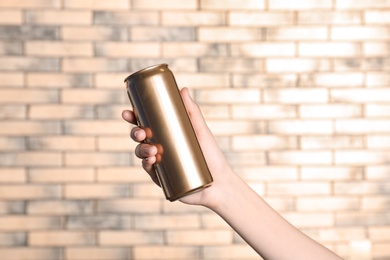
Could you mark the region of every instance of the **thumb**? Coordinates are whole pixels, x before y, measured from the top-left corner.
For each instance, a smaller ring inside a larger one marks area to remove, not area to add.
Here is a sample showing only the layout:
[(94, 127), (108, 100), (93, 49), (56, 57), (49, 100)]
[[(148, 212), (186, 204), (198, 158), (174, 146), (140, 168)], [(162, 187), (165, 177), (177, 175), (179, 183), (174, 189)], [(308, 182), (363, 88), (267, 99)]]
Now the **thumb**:
[(191, 97), (190, 93), (188, 89), (189, 88), (182, 88), (180, 92), (188, 114), (195, 131), (198, 136), (198, 138), (202, 138), (205, 134), (210, 134), (210, 132), (208, 128), (204, 118), (199, 107), (194, 101)]

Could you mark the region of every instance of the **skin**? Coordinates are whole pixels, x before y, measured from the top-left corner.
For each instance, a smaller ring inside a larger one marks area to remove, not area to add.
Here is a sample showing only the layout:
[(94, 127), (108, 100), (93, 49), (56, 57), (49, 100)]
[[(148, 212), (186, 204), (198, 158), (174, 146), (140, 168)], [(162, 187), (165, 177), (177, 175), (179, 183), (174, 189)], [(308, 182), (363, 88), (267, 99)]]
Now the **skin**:
[[(192, 99), (188, 90), (185, 88), (181, 90), (181, 95), (194, 128), (214, 181), (210, 187), (180, 199), (180, 201), (187, 204), (204, 206), (214, 211), (224, 219), (255, 251), (265, 259), (342, 259), (334, 253), (301, 232), (288, 222), (274, 210), (236, 174), (232, 170), (218, 146), (202, 115), (198, 106)], [(142, 160), (142, 166), (154, 182), (159, 185), (157, 178), (153, 170), (153, 165), (156, 161), (157, 148), (152, 145), (141, 143), (146, 137), (146, 132), (136, 125), (129, 134), (133, 140), (139, 143), (135, 150), (136, 156)], [(137, 124), (134, 114), (131, 110), (126, 110), (121, 113), (123, 119), (133, 125)]]

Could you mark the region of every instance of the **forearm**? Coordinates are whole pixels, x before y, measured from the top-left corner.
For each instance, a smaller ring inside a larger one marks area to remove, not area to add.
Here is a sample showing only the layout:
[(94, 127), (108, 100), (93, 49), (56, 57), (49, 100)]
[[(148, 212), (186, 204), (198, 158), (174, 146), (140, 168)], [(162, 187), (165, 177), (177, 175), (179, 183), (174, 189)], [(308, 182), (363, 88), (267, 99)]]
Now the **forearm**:
[(275, 211), (257, 194), (243, 181), (237, 175), (232, 175), (231, 179), (224, 183), (225, 187), (222, 190), (217, 203), (211, 208), (236, 230), (239, 235), (261, 255), (264, 259), (341, 259), (339, 257), (301, 232), (293, 226)]

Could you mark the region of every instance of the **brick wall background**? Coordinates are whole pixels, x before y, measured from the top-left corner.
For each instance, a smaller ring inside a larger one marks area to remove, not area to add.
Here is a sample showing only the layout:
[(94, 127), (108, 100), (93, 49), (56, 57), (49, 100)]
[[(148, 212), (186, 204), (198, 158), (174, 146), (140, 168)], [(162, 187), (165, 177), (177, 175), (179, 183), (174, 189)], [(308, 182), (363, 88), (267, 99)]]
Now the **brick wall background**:
[(390, 259), (390, 0), (220, 0), (102, 0), (98, 1), (56, 0), (0, 0), (0, 259), (76, 260), (89, 259), (257, 259), (256, 254), (217, 216), (206, 209), (165, 201), (162, 192), (146, 176), (133, 152), (135, 145), (128, 137), (130, 127), (120, 117), (121, 110), (131, 107), (125, 94), (123, 80), (131, 72), (156, 63), (169, 63), (181, 87), (188, 87), (200, 105), (210, 127), (235, 170), (276, 209), (303, 231), (348, 259)]

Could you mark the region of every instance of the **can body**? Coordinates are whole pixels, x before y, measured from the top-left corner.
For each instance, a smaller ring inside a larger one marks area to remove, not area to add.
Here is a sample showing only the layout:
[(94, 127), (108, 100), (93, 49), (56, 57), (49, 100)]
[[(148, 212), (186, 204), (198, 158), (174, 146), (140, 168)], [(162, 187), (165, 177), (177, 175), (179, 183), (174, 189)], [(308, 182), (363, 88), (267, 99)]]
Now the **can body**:
[(212, 177), (209, 171), (181, 96), (174, 77), (167, 64), (160, 64), (135, 72), (125, 79), (127, 92), (137, 119), (139, 126), (145, 130), (146, 136), (145, 142), (156, 146), (158, 150), (154, 167), (157, 176), (166, 198), (171, 201), (176, 200), (191, 193), (198, 191), (210, 185), (212, 181)]

